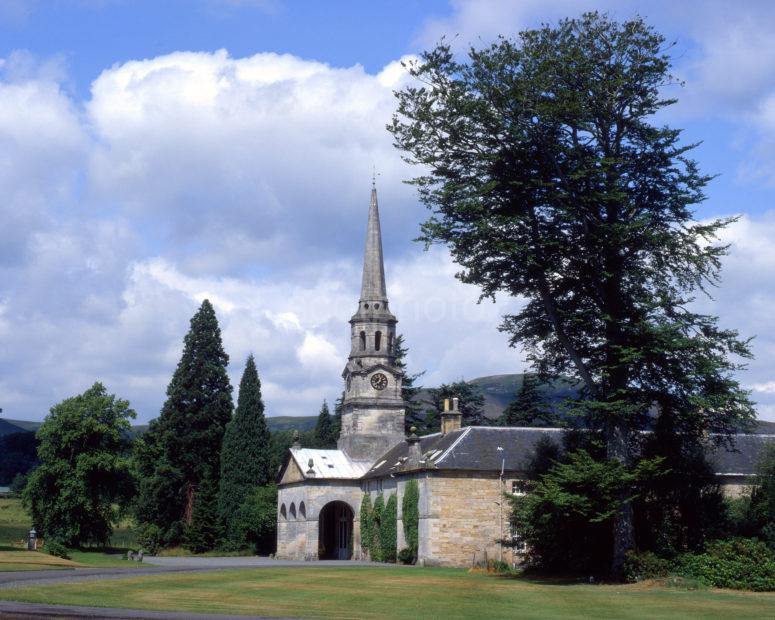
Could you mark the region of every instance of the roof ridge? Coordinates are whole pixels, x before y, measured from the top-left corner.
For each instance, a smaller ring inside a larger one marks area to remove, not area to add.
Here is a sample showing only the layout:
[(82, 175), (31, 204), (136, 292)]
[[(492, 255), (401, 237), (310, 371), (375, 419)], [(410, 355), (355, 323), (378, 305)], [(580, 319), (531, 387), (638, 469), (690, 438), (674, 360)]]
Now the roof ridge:
[(475, 427), (465, 427), (465, 428), (458, 438), (449, 446), (439, 458), (435, 460), (435, 464), (437, 465), (442, 462), (459, 443), (469, 434), (471, 429)]

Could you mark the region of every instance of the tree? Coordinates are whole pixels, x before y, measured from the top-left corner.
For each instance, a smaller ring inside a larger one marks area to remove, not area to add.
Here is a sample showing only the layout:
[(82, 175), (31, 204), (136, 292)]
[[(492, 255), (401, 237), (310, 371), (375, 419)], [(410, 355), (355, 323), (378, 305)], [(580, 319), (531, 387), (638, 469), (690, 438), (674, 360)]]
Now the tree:
[(396, 494), (394, 493), (388, 497), (381, 520), (380, 525), (379, 538), (381, 550), (381, 557), (383, 562), (392, 563), (396, 563), (397, 553), (397, 501)]
[(314, 431), (314, 437), (315, 447), (323, 449), (331, 449), (336, 447), (337, 435), (335, 435), (334, 421), (331, 415), (326, 401), (324, 400), (318, 417)]
[(381, 494), (375, 498), (371, 512), (370, 527), (369, 529), (371, 536), (369, 540), (369, 553), (371, 561), (379, 562), (383, 561), (383, 557), (382, 540), (381, 536), (383, 515), (385, 510), (385, 504), (383, 495)]
[(654, 476), (658, 462), (642, 461), (634, 470), (615, 459), (596, 459), (585, 450), (579, 450), (568, 454), (564, 462), (556, 462), (535, 484), (529, 494), (509, 496), (513, 509), (512, 517), (523, 541), (527, 543), (529, 563), (541, 569), (558, 572), (575, 572), (583, 574), (605, 574), (609, 564), (613, 543), (614, 521), (627, 494), (636, 483)]
[(267, 426), (261, 392), (261, 386), (253, 356), (249, 355), (239, 386), (237, 409), (233, 419), (227, 424), (223, 440), (220, 466), (219, 511), (225, 530), (226, 536), (232, 544), (238, 547), (248, 541), (241, 539), (233, 526), (239, 510), (245, 499), (255, 488), (269, 484), (272, 480), (270, 444), (270, 433)]
[(361, 546), (363, 551), (370, 552), (373, 544), (372, 517), (372, 504), (370, 495), (367, 491), (363, 496), (361, 504), (359, 516), (360, 526)]
[(121, 507), (132, 493), (133, 488), (129, 459), (126, 455), (126, 438), (130, 430), (130, 421), (135, 415), (128, 402), (108, 393), (103, 385), (97, 382), (82, 394), (67, 399), (53, 406), (37, 433), (39, 465), (30, 475), (23, 493), (24, 504), (31, 512), (35, 527), (43, 536), (71, 547), (89, 543), (107, 544)]
[(758, 464), (756, 482), (751, 494), (751, 498), (748, 513), (748, 519), (754, 526), (756, 535), (766, 542), (771, 549), (775, 550), (775, 446), (770, 445), (764, 451)]
[(408, 432), (411, 427), (416, 427), (421, 433), (424, 429), (425, 417), (425, 411), (418, 397), (422, 387), (415, 384), (418, 379), (424, 375), (424, 371), (412, 374), (407, 371), (406, 360), (409, 350), (406, 346), (403, 334), (398, 334), (394, 342), (395, 364), (403, 373), (402, 386), (402, 398), (405, 404), (405, 430)]
[(557, 425), (557, 418), (541, 392), (541, 385), (537, 374), (524, 374), (522, 384), (515, 400), (510, 403), (499, 417), (497, 422), (499, 426), (548, 427)]
[(411, 479), (406, 483), (402, 500), (402, 523), (407, 546), (410, 551), (413, 563), (417, 560), (419, 543), (419, 488), (416, 479)]
[(256, 554), (269, 554), (275, 552), (277, 512), (277, 487), (273, 483), (262, 486), (254, 487), (245, 498), (238, 511), (235, 526), (237, 530), (239, 539), (245, 541), (251, 545)]
[(207, 472), (197, 488), (196, 500), (194, 504), (190, 523), (186, 525), (183, 541), (185, 548), (195, 553), (202, 553), (214, 549), (221, 537), (222, 533), (218, 501), (218, 488), (211, 473)]
[(229, 358), (223, 349), (220, 330), (213, 306), (205, 299), (196, 314), (192, 317), (189, 331), (184, 340), (183, 353), (167, 390), (167, 397), (157, 423), (152, 425), (144, 436), (145, 450), (152, 461), (141, 466), (153, 471), (146, 479), (141, 500), (148, 498), (148, 509), (141, 508), (145, 522), (157, 524), (163, 531), (168, 545), (176, 543), (186, 526), (191, 524), (197, 489), (207, 476), (217, 490), (219, 484), (220, 456), (225, 427), (231, 419), (232, 406), (231, 387), (226, 370)]
[(340, 396), (336, 399), (334, 409), (334, 416), (332, 434), (336, 443), (340, 435), (341, 431), (342, 418), (345, 394), (343, 390)]
[[(680, 130), (652, 124), (653, 115), (676, 101), (662, 95), (673, 83), (665, 40), (640, 18), (618, 23), (599, 13), (589, 13), (472, 50), (465, 62), (458, 61), (444, 41), (409, 65), (409, 73), (421, 82), (398, 91), (398, 108), (389, 129), (408, 161), (422, 166), (423, 174), (415, 179), (422, 200), (434, 213), (421, 229), (425, 243), (445, 243), (461, 268), (460, 280), (480, 286), (483, 298), (501, 293), (527, 299), (520, 312), (505, 317), (501, 327), (513, 345), (520, 343), (541, 375), (579, 380), (584, 387), (573, 411), (605, 434), (607, 456), (630, 465), (637, 432), (648, 425), (649, 412), (656, 402), (676, 432), (695, 437), (712, 430), (726, 437), (755, 417), (748, 396), (732, 375), (741, 367), (730, 356), (750, 357), (749, 345), (734, 331), (720, 328), (715, 317), (698, 313), (687, 306), (697, 291), (719, 283), (720, 261), (727, 249), (712, 242), (731, 219), (696, 222), (693, 207), (702, 201), (709, 178), (687, 154), (695, 146), (680, 144)], [(621, 575), (625, 552), (633, 546), (632, 503), (624, 500), (616, 517), (611, 572)]]
[(478, 387), (470, 383), (461, 380), (450, 384), (443, 384), (439, 387), (429, 390), (431, 409), (431, 414), (425, 418), (431, 424), (436, 423), (434, 430), (438, 430), (440, 422), (439, 416), (443, 410), (443, 400), (455, 397), (459, 398), (459, 409), (462, 415), (462, 426), (478, 426), (485, 425), (487, 421), (484, 415), (484, 396)]

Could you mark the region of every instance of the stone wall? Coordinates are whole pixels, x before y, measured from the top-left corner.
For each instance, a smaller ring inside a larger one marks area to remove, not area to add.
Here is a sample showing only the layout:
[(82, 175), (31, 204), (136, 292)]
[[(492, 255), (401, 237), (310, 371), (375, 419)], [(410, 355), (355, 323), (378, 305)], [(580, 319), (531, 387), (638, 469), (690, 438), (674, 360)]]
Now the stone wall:
[(313, 560), (318, 559), (318, 521), (321, 510), (330, 502), (341, 501), (349, 505), (353, 512), (353, 559), (361, 559), (360, 544), (359, 514), (362, 495), (359, 481), (342, 481), (308, 480), (300, 483), (286, 484), (278, 488), (277, 533), (277, 557), (284, 559)]

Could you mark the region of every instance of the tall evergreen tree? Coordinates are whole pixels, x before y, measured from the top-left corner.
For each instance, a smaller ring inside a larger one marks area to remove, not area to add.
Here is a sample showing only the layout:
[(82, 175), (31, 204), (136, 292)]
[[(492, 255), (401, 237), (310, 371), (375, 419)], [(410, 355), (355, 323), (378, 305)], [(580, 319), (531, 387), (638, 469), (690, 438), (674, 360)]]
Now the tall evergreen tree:
[(324, 400), (318, 417), (314, 431), (314, 442), (317, 448), (328, 449), (335, 448), (337, 437), (335, 434), (334, 421), (331, 415), (326, 401)]
[(341, 431), (342, 418), (343, 410), (343, 406), (345, 395), (344, 390), (340, 396), (335, 402), (334, 411), (334, 416), (333, 427), (332, 431), (335, 442), (339, 438)]
[(527, 373), (523, 375), (523, 380), (516, 398), (504, 410), (497, 420), (498, 426), (547, 427), (554, 426), (557, 422), (557, 417), (553, 412), (550, 405), (546, 401), (541, 389), (541, 384), (537, 375), (533, 373)]
[(239, 534), (233, 526), (243, 500), (252, 492), (254, 487), (267, 485), (272, 479), (271, 464), (270, 435), (264, 413), (260, 381), (252, 353), (248, 358), (240, 383), (236, 411), (234, 417), (226, 426), (221, 453), (220, 471), (219, 512), (225, 528), (227, 538), (234, 544), (238, 545), (243, 542), (233, 538)]
[[(208, 474), (213, 485), (218, 489), (220, 465), (220, 454), (225, 427), (231, 419), (232, 405), (231, 387), (226, 370), (229, 358), (223, 349), (220, 330), (214, 310), (209, 301), (205, 300), (190, 322), (190, 329), (184, 340), (183, 353), (167, 390), (167, 397), (157, 424), (150, 428), (145, 439), (147, 447), (157, 456), (153, 474), (145, 483), (144, 494), (152, 500), (150, 505), (156, 513), (144, 515), (148, 522), (158, 525), (163, 532), (167, 544), (178, 543), (184, 526), (191, 523), (198, 488)], [(163, 504), (176, 499), (173, 505)]]
[(424, 375), (424, 371), (417, 373), (410, 373), (407, 371), (406, 358), (409, 351), (405, 344), (403, 333), (396, 336), (394, 344), (395, 360), (395, 365), (404, 372), (402, 384), (402, 398), (405, 404), (405, 430), (408, 432), (411, 427), (415, 427), (421, 432), (425, 432), (425, 411), (423, 406), (417, 397), (423, 387), (416, 385), (416, 381)]
[(199, 484), (195, 501), (193, 508), (191, 522), (185, 527), (183, 539), (184, 546), (191, 551), (198, 553), (209, 551), (215, 548), (222, 534), (218, 508), (218, 488), (214, 480), (216, 476), (207, 471)]
[[(720, 328), (716, 317), (697, 313), (688, 305), (696, 291), (717, 283), (726, 247), (713, 242), (730, 220), (699, 221), (692, 208), (704, 199), (704, 189), (710, 180), (687, 155), (694, 145), (680, 144), (681, 131), (653, 123), (654, 115), (676, 101), (665, 97), (663, 89), (674, 84), (664, 38), (639, 18), (619, 23), (593, 12), (471, 50), (464, 62), (443, 42), (408, 67), (420, 83), (398, 91), (398, 110), (390, 128), (397, 146), (424, 171), (414, 181), (433, 215), (422, 227), (425, 242), (448, 244), (463, 281), (480, 286), (484, 297), (500, 293), (528, 300), (517, 314), (506, 316), (502, 329), (524, 348), (543, 376), (567, 376), (584, 384), (576, 412), (604, 433), (608, 457), (630, 466), (640, 430), (648, 426), (648, 413), (656, 402), (678, 432), (695, 438), (710, 430), (728, 436), (755, 416), (747, 394), (733, 377), (739, 366), (733, 358), (750, 357), (749, 345), (734, 331)], [(626, 551), (634, 546), (632, 503), (624, 498), (614, 522), (612, 573), (621, 575)]]
[(459, 400), (459, 409), (462, 415), (462, 426), (480, 426), (488, 424), (484, 414), (484, 396), (477, 386), (461, 380), (448, 384), (443, 384), (439, 387), (430, 390), (430, 399), (431, 409), (426, 416), (426, 427), (435, 421), (435, 428), (426, 428), (430, 433), (439, 430), (441, 412), (443, 411), (443, 400), (457, 397)]

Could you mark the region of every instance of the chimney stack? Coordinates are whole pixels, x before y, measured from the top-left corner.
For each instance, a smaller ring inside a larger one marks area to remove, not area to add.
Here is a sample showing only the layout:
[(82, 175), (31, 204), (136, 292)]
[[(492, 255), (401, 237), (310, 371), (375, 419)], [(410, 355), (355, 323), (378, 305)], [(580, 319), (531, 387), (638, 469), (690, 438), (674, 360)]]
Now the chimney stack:
[(444, 399), (443, 411), (441, 415), (441, 434), (445, 435), (449, 432), (460, 429), (462, 424), (462, 415), (459, 409), (459, 399), (455, 397), (451, 399), (451, 408), (450, 405), (450, 399)]
[(410, 434), (405, 438), (408, 445), (408, 457), (405, 465), (407, 469), (414, 469), (419, 467), (422, 456), (420, 440), (416, 433), (416, 427), (412, 426), (410, 429)]

